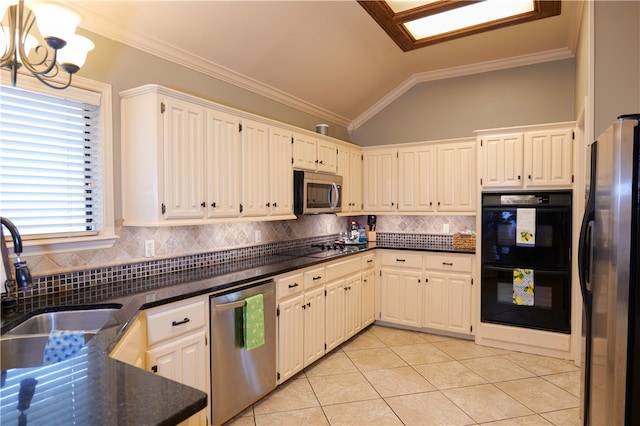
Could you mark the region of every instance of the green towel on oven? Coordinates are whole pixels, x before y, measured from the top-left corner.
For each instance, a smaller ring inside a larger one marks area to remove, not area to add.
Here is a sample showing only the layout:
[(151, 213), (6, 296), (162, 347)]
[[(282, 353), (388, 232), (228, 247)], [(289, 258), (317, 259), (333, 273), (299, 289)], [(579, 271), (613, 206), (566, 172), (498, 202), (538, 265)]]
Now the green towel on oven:
[(263, 295), (259, 294), (245, 299), (245, 304), (243, 308), (244, 338), (244, 346), (246, 350), (251, 350), (259, 347), (265, 343), (264, 328), (264, 310)]

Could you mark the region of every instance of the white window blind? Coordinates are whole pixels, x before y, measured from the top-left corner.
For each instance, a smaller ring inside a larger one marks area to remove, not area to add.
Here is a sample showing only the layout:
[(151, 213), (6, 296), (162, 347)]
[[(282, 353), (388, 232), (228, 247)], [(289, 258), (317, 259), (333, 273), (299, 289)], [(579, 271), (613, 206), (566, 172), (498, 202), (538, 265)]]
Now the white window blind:
[(78, 96), (78, 91), (61, 92), (62, 97), (3, 85), (0, 89), (0, 215), (10, 219), (18, 228), (22, 235), (42, 238), (66, 235), (93, 235), (102, 229), (102, 195), (99, 122), (100, 102), (86, 102), (92, 96)]

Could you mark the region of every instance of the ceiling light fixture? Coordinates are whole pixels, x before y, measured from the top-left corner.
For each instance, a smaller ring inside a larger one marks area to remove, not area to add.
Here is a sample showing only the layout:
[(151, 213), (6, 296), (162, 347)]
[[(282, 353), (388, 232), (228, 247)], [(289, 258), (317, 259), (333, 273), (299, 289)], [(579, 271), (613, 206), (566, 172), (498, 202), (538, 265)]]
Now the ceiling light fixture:
[(361, 5), (387, 33), (403, 51), (407, 51), (450, 40), (499, 28), (532, 21), (561, 14), (561, 1), (533, 0), (424, 0), (420, 1), (376, 0), (357, 0)]
[[(25, 8), (23, 0), (0, 0), (0, 12), (3, 24), (0, 30), (0, 68), (11, 71), (11, 84), (16, 87), (18, 70), (23, 67), (41, 82), (50, 88), (62, 90), (70, 86), (73, 75), (84, 65), (88, 52), (94, 48), (94, 43), (90, 40), (74, 33), (80, 20), (80, 15), (57, 4), (35, 2), (29, 4), (29, 8)], [(31, 32), (36, 22), (40, 34), (46, 43), (40, 44)], [(60, 70), (68, 74), (66, 81), (61, 75)], [(4, 25), (6, 17), (8, 22)]]

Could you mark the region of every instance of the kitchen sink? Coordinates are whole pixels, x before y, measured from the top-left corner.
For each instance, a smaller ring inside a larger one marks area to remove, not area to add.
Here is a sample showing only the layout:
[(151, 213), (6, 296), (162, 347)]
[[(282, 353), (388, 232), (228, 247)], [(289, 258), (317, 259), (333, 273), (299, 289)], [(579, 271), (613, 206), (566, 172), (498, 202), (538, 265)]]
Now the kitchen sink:
[[(0, 339), (0, 369), (5, 370), (16, 368), (28, 368), (42, 366), (44, 363), (44, 351), (49, 335), (32, 335), (10, 336), (5, 336)], [(85, 333), (85, 342), (91, 339), (96, 333)]]
[(35, 314), (5, 333), (5, 336), (30, 335), (48, 335), (51, 331), (56, 330), (84, 331), (88, 333), (95, 333), (105, 326), (121, 306), (117, 305), (110, 305), (107, 307), (101, 307), (89, 309), (64, 309)]

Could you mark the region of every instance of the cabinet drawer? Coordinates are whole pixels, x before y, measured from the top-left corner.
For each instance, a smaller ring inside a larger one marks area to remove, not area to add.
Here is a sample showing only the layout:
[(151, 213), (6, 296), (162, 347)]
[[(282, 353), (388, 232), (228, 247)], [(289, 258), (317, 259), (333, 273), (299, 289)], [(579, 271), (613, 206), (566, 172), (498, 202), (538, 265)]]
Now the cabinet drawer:
[(276, 280), (277, 285), (278, 299), (282, 299), (302, 292), (304, 288), (304, 275), (301, 273), (299, 273), (294, 275), (282, 278)]
[(426, 256), (426, 268), (432, 270), (450, 271), (467, 272), (471, 273), (472, 270), (473, 258), (468, 256), (435, 255), (430, 254)]
[(324, 285), (326, 281), (325, 268), (321, 267), (304, 272), (304, 285), (305, 289), (309, 289), (315, 287), (319, 285)]
[(326, 267), (326, 280), (329, 282), (342, 277), (361, 271), (361, 260), (360, 256), (355, 258), (339, 262), (330, 265)]
[(361, 268), (364, 270), (365, 269), (375, 268), (375, 255), (374, 253), (370, 253), (362, 256), (362, 264)]
[(158, 342), (171, 338), (182, 335), (191, 331), (204, 327), (206, 322), (206, 309), (205, 300), (200, 300), (195, 302), (172, 304), (151, 309), (147, 313), (147, 329), (148, 345), (152, 345)]
[(381, 264), (384, 266), (394, 266), (406, 268), (422, 269), (422, 263), (423, 255), (413, 252), (409, 252), (399, 251), (397, 252), (383, 252), (381, 256)]

